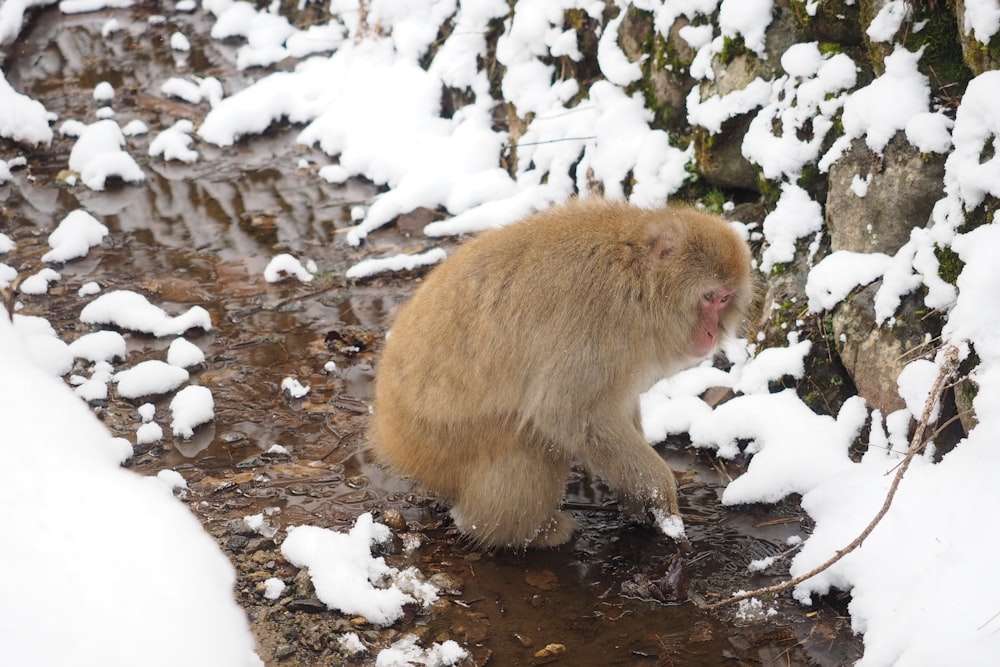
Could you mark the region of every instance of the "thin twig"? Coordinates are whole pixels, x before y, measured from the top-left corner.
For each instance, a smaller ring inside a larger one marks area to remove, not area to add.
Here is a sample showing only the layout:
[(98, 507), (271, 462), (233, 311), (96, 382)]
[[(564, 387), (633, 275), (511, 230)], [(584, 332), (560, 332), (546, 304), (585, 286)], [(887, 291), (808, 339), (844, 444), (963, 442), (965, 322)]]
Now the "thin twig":
[(934, 408), (959, 365), (959, 352), (955, 346), (950, 345), (943, 353), (941, 366), (937, 377), (926, 399), (922, 416), (918, 423), (907, 453), (897, 471), (881, 508), (864, 530), (848, 545), (839, 551), (827, 561), (805, 573), (782, 583), (737, 594), (720, 601), (704, 605), (704, 609), (714, 609), (746, 599), (779, 592), (792, 588), (826, 570), (851, 552), (858, 548), (871, 533), (889, 510), (898, 487), (913, 458), (924, 448), (924, 435)]

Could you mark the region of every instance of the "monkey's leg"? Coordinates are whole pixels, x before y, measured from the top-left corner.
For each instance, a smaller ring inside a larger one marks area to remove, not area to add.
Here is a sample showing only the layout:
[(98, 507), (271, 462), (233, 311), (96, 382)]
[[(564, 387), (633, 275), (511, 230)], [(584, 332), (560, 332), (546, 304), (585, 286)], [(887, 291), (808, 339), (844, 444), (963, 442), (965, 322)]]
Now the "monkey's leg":
[(550, 460), (532, 452), (507, 449), (501, 456), (477, 462), (475, 477), (468, 480), (455, 501), (451, 514), (458, 528), (482, 546), (512, 547), (516, 548), (557, 546), (569, 540), (576, 527), (576, 521), (569, 515), (559, 509), (569, 469), (569, 462)]
[(629, 500), (641, 502), (649, 508), (658, 508), (668, 515), (679, 515), (676, 480), (670, 468), (647, 442), (634, 424), (622, 419), (607, 419), (598, 426), (593, 426), (586, 451), (586, 465), (600, 476), (611, 486)]

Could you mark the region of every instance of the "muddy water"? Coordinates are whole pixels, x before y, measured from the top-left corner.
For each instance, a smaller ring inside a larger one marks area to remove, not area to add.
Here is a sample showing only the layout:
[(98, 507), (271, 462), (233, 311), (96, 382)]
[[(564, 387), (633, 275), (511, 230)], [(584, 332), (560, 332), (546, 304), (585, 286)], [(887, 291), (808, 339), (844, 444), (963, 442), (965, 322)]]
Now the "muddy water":
[[(477, 553), (456, 540), (443, 513), (360, 455), (374, 365), (392, 311), (419, 283), (419, 274), (385, 277), (358, 284), (343, 279), (344, 269), (365, 256), (423, 249), (431, 244), (416, 233), (431, 212), (422, 212), (372, 236), (366, 248), (350, 249), (340, 239), (353, 207), (367, 203), (375, 189), (361, 181), (334, 188), (314, 173), (330, 158), (294, 142), (295, 128), (278, 128), (225, 152), (199, 143), (200, 161), (188, 166), (145, 157), (151, 137), (180, 118), (201, 119), (207, 108), (160, 97), (158, 85), (174, 74), (219, 77), (228, 93), (263, 75), (260, 71), (238, 72), (233, 65), (236, 45), (207, 40), (210, 21), (202, 14), (176, 15), (161, 23), (141, 8), (68, 17), (42, 11), (7, 55), (4, 68), (10, 82), (64, 119), (96, 120), (92, 86), (106, 79), (117, 89), (112, 105), (121, 124), (138, 117), (150, 127), (151, 134), (129, 140), (128, 150), (141, 164), (148, 180), (134, 187), (114, 184), (102, 193), (60, 183), (73, 140), (58, 137), (51, 146), (29, 149), (0, 144), (0, 158), (28, 155), (28, 166), (1, 188), (2, 228), (18, 245), (4, 260), (27, 275), (41, 268), (46, 236), (66, 213), (81, 206), (106, 223), (112, 234), (85, 258), (58, 268), (63, 277), (45, 297), (21, 297), (24, 313), (45, 315), (67, 341), (88, 330), (77, 320), (83, 301), (75, 294), (81, 283), (96, 279), (104, 289), (139, 289), (172, 314), (195, 303), (210, 309), (215, 330), (191, 336), (208, 357), (192, 380), (213, 389), (217, 419), (186, 442), (170, 439), (138, 447), (129, 467), (145, 474), (175, 468), (189, 481), (187, 501), (232, 558), (240, 574), (238, 597), (252, 619), (262, 658), (269, 664), (340, 664), (332, 633), (355, 628), (376, 648), (410, 631), (427, 641), (457, 640), (469, 649), (475, 664), (670, 665), (760, 664), (834, 665), (850, 663), (861, 651), (836, 600), (808, 610), (778, 599), (773, 615), (757, 620), (701, 611), (692, 603), (649, 600), (676, 554), (668, 540), (615, 512), (608, 489), (578, 474), (570, 482), (568, 500), (582, 527), (576, 539), (556, 550), (525, 553)], [(343, 528), (364, 510), (380, 516), (388, 509), (400, 510), (422, 546), (388, 556), (394, 565), (414, 564), (427, 574), (451, 574), (459, 591), (427, 613), (412, 612), (390, 630), (348, 625), (331, 612), (266, 602), (253, 587), (263, 573), (293, 581), (297, 572), (274, 555), (274, 544), (259, 544), (256, 552), (233, 540), (229, 520), (264, 511), (279, 529), (301, 523)], [(788, 536), (804, 534), (803, 515), (795, 506), (723, 509), (717, 499), (729, 475), (740, 473), (676, 443), (660, 448), (682, 479), (682, 503), (695, 553), (680, 560), (692, 599), (711, 600), (734, 589), (769, 584), (770, 577), (746, 573), (750, 560), (780, 553)], [(314, 283), (265, 283), (260, 275), (270, 256), (286, 251), (316, 260), (320, 270)], [(94, 408), (110, 429), (135, 442), (136, 404), (112, 398)], [(168, 341), (129, 333), (129, 365), (147, 358), (163, 358)], [(312, 389), (303, 400), (282, 396), (280, 382), (291, 375)], [(166, 40), (179, 28), (193, 41), (190, 54), (171, 53)], [(104, 40), (99, 29), (113, 15), (124, 30)], [(156, 401), (158, 423), (169, 424), (168, 396)], [(287, 448), (288, 454), (267, 454), (273, 443)], [(538, 654), (549, 644), (559, 645), (552, 655)]]

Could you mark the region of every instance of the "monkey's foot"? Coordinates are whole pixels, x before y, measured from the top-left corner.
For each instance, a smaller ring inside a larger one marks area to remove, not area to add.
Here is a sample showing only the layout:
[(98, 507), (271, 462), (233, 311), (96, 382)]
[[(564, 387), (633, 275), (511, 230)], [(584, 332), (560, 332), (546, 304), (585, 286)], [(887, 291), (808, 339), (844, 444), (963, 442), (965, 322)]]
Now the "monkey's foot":
[(651, 512), (656, 525), (664, 534), (673, 539), (682, 553), (689, 553), (693, 550), (685, 532), (683, 521), (680, 514), (670, 514), (659, 508), (653, 508)]
[(577, 522), (572, 516), (565, 512), (559, 511), (552, 516), (538, 531), (528, 543), (527, 547), (538, 547), (542, 548), (553, 547), (563, 544), (569, 540), (577, 527)]

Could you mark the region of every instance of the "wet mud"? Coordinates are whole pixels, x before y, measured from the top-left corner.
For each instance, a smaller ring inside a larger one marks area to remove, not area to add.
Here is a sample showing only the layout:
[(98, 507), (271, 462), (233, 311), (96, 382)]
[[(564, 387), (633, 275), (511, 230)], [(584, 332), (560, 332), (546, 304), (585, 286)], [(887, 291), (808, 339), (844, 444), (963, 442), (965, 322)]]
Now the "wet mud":
[[(3, 67), (11, 84), (65, 119), (97, 120), (93, 86), (107, 80), (117, 89), (112, 105), (121, 124), (138, 117), (151, 129), (125, 146), (148, 177), (141, 185), (112, 184), (103, 193), (65, 184), (61, 178), (73, 140), (57, 136), (51, 146), (31, 148), (0, 143), (0, 158), (30, 157), (0, 191), (3, 206), (0, 227), (18, 246), (3, 259), (26, 276), (42, 268), (47, 235), (69, 211), (84, 207), (110, 228), (111, 234), (84, 258), (55, 268), (63, 275), (46, 296), (18, 296), (24, 314), (43, 315), (67, 342), (91, 329), (79, 322), (79, 285), (95, 279), (105, 291), (136, 288), (171, 314), (196, 303), (210, 310), (214, 330), (189, 336), (207, 355), (191, 381), (212, 388), (217, 418), (187, 441), (171, 438), (138, 447), (127, 466), (143, 474), (177, 469), (190, 485), (183, 499), (231, 558), (239, 573), (236, 594), (252, 622), (261, 658), (269, 665), (373, 664), (376, 651), (408, 633), (425, 643), (454, 639), (470, 651), (469, 665), (842, 665), (860, 657), (860, 641), (850, 631), (843, 599), (832, 597), (806, 609), (783, 597), (766, 603), (760, 618), (737, 616), (732, 609), (705, 613), (694, 602), (777, 581), (784, 566), (756, 574), (746, 572), (752, 560), (785, 552), (787, 537), (807, 533), (807, 517), (792, 501), (778, 506), (725, 508), (718, 501), (726, 482), (740, 473), (741, 462), (719, 462), (678, 442), (658, 447), (680, 477), (682, 508), (694, 552), (683, 556), (658, 532), (617, 512), (606, 487), (578, 473), (569, 482), (567, 501), (582, 527), (571, 543), (550, 551), (480, 553), (458, 539), (440, 507), (366, 460), (362, 450), (377, 355), (394, 310), (421, 281), (421, 273), (405, 273), (352, 283), (344, 278), (345, 269), (364, 257), (420, 250), (439, 244), (418, 234), (423, 223), (439, 214), (423, 210), (372, 236), (363, 248), (351, 248), (340, 238), (355, 206), (364, 205), (376, 191), (368, 182), (328, 185), (315, 172), (332, 158), (294, 142), (296, 127), (278, 127), (224, 151), (198, 142), (199, 161), (189, 166), (146, 157), (151, 138), (180, 118), (202, 119), (208, 108), (161, 97), (158, 85), (173, 75), (217, 76), (230, 93), (265, 73), (235, 70), (235, 45), (208, 39), (209, 18), (200, 13), (172, 15), (160, 22), (143, 7), (65, 17), (54, 10), (41, 11), (7, 54)], [(409, 609), (403, 620), (386, 629), (327, 610), (315, 598), (306, 576), (280, 557), (280, 543), (289, 526), (306, 524), (345, 529), (364, 511), (386, 520), (400, 538), (384, 551), (392, 566), (414, 565), (443, 589), (442, 600), (427, 609)], [(262, 268), (280, 251), (314, 259), (320, 269), (313, 283), (265, 283)], [(120, 399), (112, 389), (111, 398), (93, 408), (111, 431), (135, 442), (138, 403)], [(164, 358), (169, 340), (128, 333), (128, 366), (148, 358)], [(355, 656), (343, 654), (336, 639), (346, 631), (357, 632), (371, 652)], [(269, 537), (246, 529), (241, 518), (261, 512), (276, 534)], [(262, 581), (278, 576), (290, 586), (276, 602), (263, 598)], [(282, 395), (281, 381), (292, 376), (311, 389), (302, 400)], [(168, 36), (179, 28), (193, 41), (190, 54), (173, 53)], [(169, 425), (168, 396), (156, 400), (156, 422)], [(100, 27), (114, 15), (124, 29), (104, 39)], [(267, 453), (277, 443), (288, 453)]]

